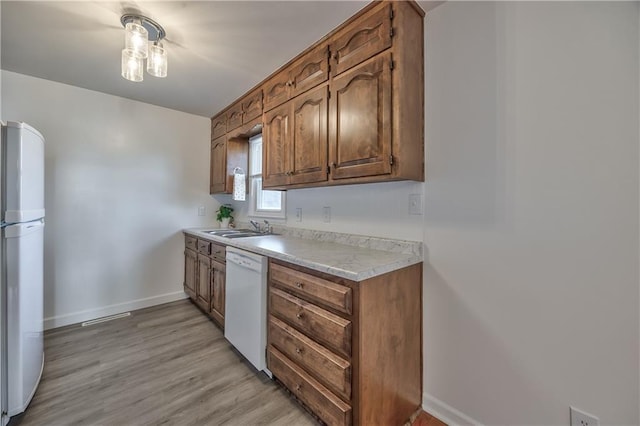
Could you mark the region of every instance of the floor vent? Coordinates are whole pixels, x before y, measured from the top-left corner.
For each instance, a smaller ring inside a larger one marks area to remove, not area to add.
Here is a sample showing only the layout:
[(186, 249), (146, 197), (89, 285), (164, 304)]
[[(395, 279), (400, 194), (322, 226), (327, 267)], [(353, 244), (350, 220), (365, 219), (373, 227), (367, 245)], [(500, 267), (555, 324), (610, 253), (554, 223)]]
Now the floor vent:
[(80, 325), (84, 326), (82, 327), (89, 326), (113, 320), (127, 317), (131, 316), (131, 312), (124, 312), (126, 313), (122, 313), (105, 317), (100, 318), (84, 322)]

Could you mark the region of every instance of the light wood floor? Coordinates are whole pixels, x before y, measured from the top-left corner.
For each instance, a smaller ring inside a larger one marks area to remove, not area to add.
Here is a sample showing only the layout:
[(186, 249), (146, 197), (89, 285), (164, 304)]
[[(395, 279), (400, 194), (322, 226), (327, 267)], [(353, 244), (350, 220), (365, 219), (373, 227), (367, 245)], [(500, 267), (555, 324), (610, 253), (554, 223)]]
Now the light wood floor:
[(185, 300), (133, 312), (130, 317), (87, 327), (71, 326), (45, 332), (45, 366), (42, 380), (31, 404), (22, 417), (12, 419), (11, 425), (225, 425), (317, 425), (314, 419), (288, 397), (286, 393), (262, 373), (258, 373), (234, 352), (220, 330), (189, 301)]

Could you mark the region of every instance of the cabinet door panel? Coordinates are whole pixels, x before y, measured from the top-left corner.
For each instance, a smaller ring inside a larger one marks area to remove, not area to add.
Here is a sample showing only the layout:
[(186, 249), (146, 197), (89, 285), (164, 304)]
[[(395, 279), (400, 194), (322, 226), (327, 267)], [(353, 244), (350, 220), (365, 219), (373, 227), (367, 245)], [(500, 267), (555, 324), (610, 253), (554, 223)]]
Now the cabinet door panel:
[(209, 312), (210, 306), (210, 291), (209, 287), (210, 275), (210, 261), (209, 257), (200, 254), (198, 257), (198, 277), (196, 289), (196, 302), (207, 312)]
[(306, 54), (293, 64), (290, 75), (290, 80), (292, 84), (292, 92), (291, 97), (296, 96), (328, 80), (328, 45), (322, 45)]
[(198, 267), (197, 259), (197, 255), (195, 251), (189, 249), (185, 249), (184, 256), (185, 254), (185, 268), (184, 285), (184, 289), (191, 299), (195, 300), (196, 298), (197, 267)]
[(289, 182), (290, 166), (289, 149), (290, 151), (290, 108), (289, 104), (285, 104), (265, 114), (265, 120), (263, 130), (263, 187), (267, 187), (287, 184)]
[(335, 76), (364, 61), (365, 61), (382, 51), (390, 47), (392, 43), (391, 20), (391, 5), (387, 4), (368, 16), (353, 23), (342, 31), (330, 42), (330, 46), (332, 54), (332, 65), (331, 70), (332, 76)]
[(241, 101), (230, 108), (226, 115), (227, 117), (227, 122), (226, 131), (228, 132), (235, 129), (243, 124), (243, 114)]
[(331, 106), (331, 145), (332, 179), (373, 176), (391, 173), (391, 110), (392, 106), (391, 91), (391, 54), (384, 54), (353, 69), (335, 79), (332, 87)]
[(226, 266), (225, 264), (214, 260), (212, 263), (211, 286), (211, 316), (222, 326), (224, 326), (225, 304)]
[(217, 117), (212, 118), (211, 135), (211, 139), (216, 139), (222, 136), (226, 133), (226, 115), (224, 114)]
[(211, 156), (210, 179), (210, 194), (225, 193), (226, 173), (226, 135), (212, 141), (211, 146)]
[(327, 98), (328, 90), (327, 85), (300, 96), (293, 100), (292, 150), (293, 160), (292, 175), (290, 180), (292, 184), (327, 181), (327, 152), (328, 146), (327, 123)]
[(249, 95), (242, 101), (243, 119), (243, 125), (261, 116), (263, 110), (262, 99), (262, 92), (263, 91), (259, 90)]
[(289, 71), (286, 69), (277, 74), (266, 83), (265, 83), (263, 91), (264, 95), (263, 103), (264, 111), (268, 111), (287, 101), (290, 95), (290, 85), (291, 87)]

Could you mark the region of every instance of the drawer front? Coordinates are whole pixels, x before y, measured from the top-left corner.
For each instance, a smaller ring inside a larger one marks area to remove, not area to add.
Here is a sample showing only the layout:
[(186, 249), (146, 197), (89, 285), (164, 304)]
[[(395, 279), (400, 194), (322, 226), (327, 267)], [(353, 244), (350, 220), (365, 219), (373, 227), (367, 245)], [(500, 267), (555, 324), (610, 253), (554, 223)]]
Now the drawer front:
[(328, 346), (338, 353), (350, 358), (351, 354), (351, 346), (352, 326), (351, 322), (328, 311), (278, 289), (272, 288), (269, 293), (269, 298), (271, 313), (275, 316), (288, 323), (313, 339)]
[(211, 253), (211, 244), (209, 241), (203, 240), (198, 240), (198, 246), (197, 248), (198, 252), (206, 255), (210, 255)]
[(197, 238), (189, 235), (185, 235), (185, 247), (192, 250), (196, 251), (198, 250), (197, 243)]
[(351, 425), (352, 419), (351, 407), (342, 401), (336, 396), (292, 362), (284, 355), (276, 349), (270, 347), (268, 353), (268, 366), (272, 373), (299, 399), (306, 405), (324, 422), (329, 426), (338, 425)]
[(390, 47), (392, 43), (391, 20), (391, 4), (387, 4), (367, 16), (354, 22), (336, 35), (330, 43), (332, 58), (332, 65), (331, 70), (332, 76), (339, 74), (356, 65), (372, 57), (378, 53)]
[(223, 245), (211, 242), (211, 249), (210, 253), (212, 257), (219, 261), (224, 262), (225, 262), (226, 251), (226, 247)]
[(237, 128), (242, 125), (243, 114), (242, 109), (242, 105), (243, 104), (239, 103), (235, 105), (230, 109), (229, 109), (226, 115), (227, 121), (226, 131), (228, 132)]
[(349, 362), (341, 358), (271, 315), (269, 321), (269, 338), (271, 344), (329, 388), (334, 392), (349, 402), (351, 396), (351, 367)]
[(351, 288), (302, 272), (272, 262), (270, 266), (271, 278), (272, 281), (303, 297), (349, 315), (352, 314), (352, 292)]
[(242, 101), (243, 117), (243, 125), (261, 116), (263, 111), (262, 98), (262, 90), (259, 90), (249, 95)]

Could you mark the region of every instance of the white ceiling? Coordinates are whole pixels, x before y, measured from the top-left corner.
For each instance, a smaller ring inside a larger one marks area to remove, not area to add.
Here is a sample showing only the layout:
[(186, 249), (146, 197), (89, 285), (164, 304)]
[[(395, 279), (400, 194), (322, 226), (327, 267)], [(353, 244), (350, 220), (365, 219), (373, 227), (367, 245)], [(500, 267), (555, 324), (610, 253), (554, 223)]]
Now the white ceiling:
[[(225, 107), (282, 65), (337, 26), (364, 6), (367, 2), (351, 1), (169, 1), (114, 2), (5, 1), (1, 1), (1, 65), (3, 69), (115, 95), (190, 113), (209, 117)], [(137, 10), (161, 24), (167, 32), (165, 45), (169, 56), (168, 77), (163, 80), (146, 74), (142, 83), (129, 82), (120, 76), (120, 56), (124, 41), (124, 32), (119, 21), (123, 11)]]

